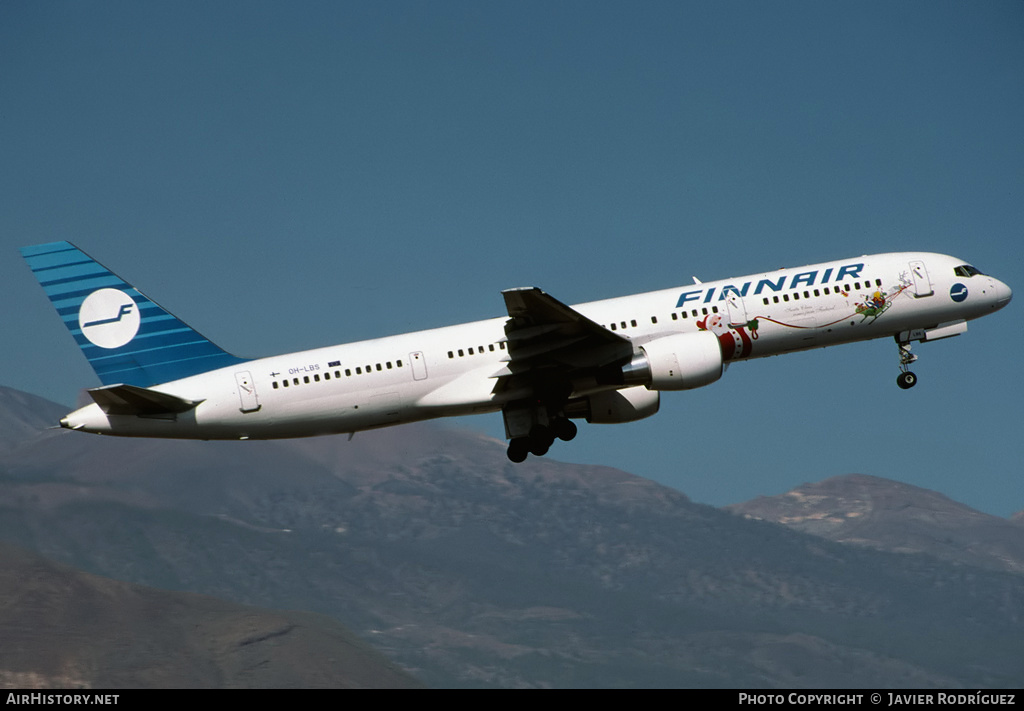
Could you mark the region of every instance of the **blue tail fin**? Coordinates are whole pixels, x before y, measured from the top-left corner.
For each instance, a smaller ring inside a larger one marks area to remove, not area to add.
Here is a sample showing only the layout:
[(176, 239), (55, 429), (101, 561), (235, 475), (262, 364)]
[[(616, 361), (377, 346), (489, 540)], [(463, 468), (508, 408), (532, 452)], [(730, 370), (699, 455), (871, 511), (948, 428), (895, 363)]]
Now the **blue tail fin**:
[(21, 248), (22, 254), (91, 365), (104, 385), (124, 384), (146, 387), (246, 361), (227, 353), (169, 313), (73, 245), (66, 241)]

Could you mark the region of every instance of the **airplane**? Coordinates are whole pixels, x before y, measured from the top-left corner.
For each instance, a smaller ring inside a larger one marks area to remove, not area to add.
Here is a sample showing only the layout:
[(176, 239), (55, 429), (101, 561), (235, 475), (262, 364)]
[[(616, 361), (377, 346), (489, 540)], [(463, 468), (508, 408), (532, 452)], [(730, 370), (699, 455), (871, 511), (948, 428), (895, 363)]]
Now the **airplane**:
[(882, 337), (895, 338), (899, 357), (898, 387), (914, 387), (912, 342), (928, 342), (965, 333), (967, 322), (1006, 307), (1013, 295), (1008, 285), (949, 255), (918, 252), (877, 254), (721, 280), (690, 285), (569, 306), (533, 286), (502, 291), (507, 315), (475, 322), (263, 358), (244, 359), (225, 352), (68, 241), (21, 248), (22, 254), (103, 385), (86, 390), (94, 402), (61, 418), (60, 426), (76, 431), (130, 437), (251, 440), (343, 434), (440, 417), (502, 412), (510, 461), (545, 455), (556, 439), (573, 440), (579, 419), (592, 423), (625, 423), (656, 414), (662, 392), (699, 388), (718, 381), (729, 363)]

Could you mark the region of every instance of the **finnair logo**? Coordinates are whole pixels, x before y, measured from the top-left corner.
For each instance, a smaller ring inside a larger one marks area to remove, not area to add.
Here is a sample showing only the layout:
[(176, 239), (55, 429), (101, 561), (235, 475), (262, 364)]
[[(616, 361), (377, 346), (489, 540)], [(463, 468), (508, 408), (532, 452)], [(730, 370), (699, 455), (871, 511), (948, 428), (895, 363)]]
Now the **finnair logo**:
[[(821, 273), (817, 270), (798, 273), (794, 275), (777, 273), (763, 278), (756, 282), (748, 281), (739, 286), (732, 284), (722, 286), (717, 295), (717, 301), (728, 300), (730, 293), (746, 298), (753, 284), (753, 296), (786, 290), (803, 288), (858, 279), (865, 266), (862, 262), (835, 267), (828, 267)], [(687, 303), (692, 302), (710, 303), (716, 298), (716, 286), (705, 289), (699, 289), (682, 292), (675, 308), (685, 308)]]
[(950, 290), (950, 298), (955, 302), (959, 303), (965, 301), (968, 295), (968, 288), (963, 283), (955, 283)]
[(137, 305), (128, 294), (120, 290), (108, 288), (95, 291), (84, 300), (79, 311), (79, 325), (83, 333), (90, 342), (102, 348), (111, 349), (118, 348), (130, 342), (140, 329), (141, 317)]

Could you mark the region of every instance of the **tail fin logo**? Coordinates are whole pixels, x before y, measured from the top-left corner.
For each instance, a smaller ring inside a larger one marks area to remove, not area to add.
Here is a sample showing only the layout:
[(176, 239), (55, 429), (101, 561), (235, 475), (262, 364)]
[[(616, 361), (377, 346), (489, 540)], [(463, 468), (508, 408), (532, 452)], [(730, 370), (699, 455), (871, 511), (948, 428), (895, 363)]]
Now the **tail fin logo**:
[(126, 345), (136, 336), (141, 323), (141, 317), (137, 304), (126, 292), (117, 289), (105, 288), (91, 293), (83, 302), (79, 311), (79, 326), (83, 334), (92, 343), (102, 348), (113, 349)]

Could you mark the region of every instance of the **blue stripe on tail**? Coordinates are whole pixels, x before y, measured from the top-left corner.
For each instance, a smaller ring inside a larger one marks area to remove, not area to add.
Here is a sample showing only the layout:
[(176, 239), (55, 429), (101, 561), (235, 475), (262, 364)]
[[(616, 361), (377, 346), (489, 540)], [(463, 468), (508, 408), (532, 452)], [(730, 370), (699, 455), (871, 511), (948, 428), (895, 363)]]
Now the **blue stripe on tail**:
[(74, 338), (104, 385), (125, 384), (147, 387), (247, 361), (225, 352), (70, 243), (65, 241), (21, 248), (21, 253)]

